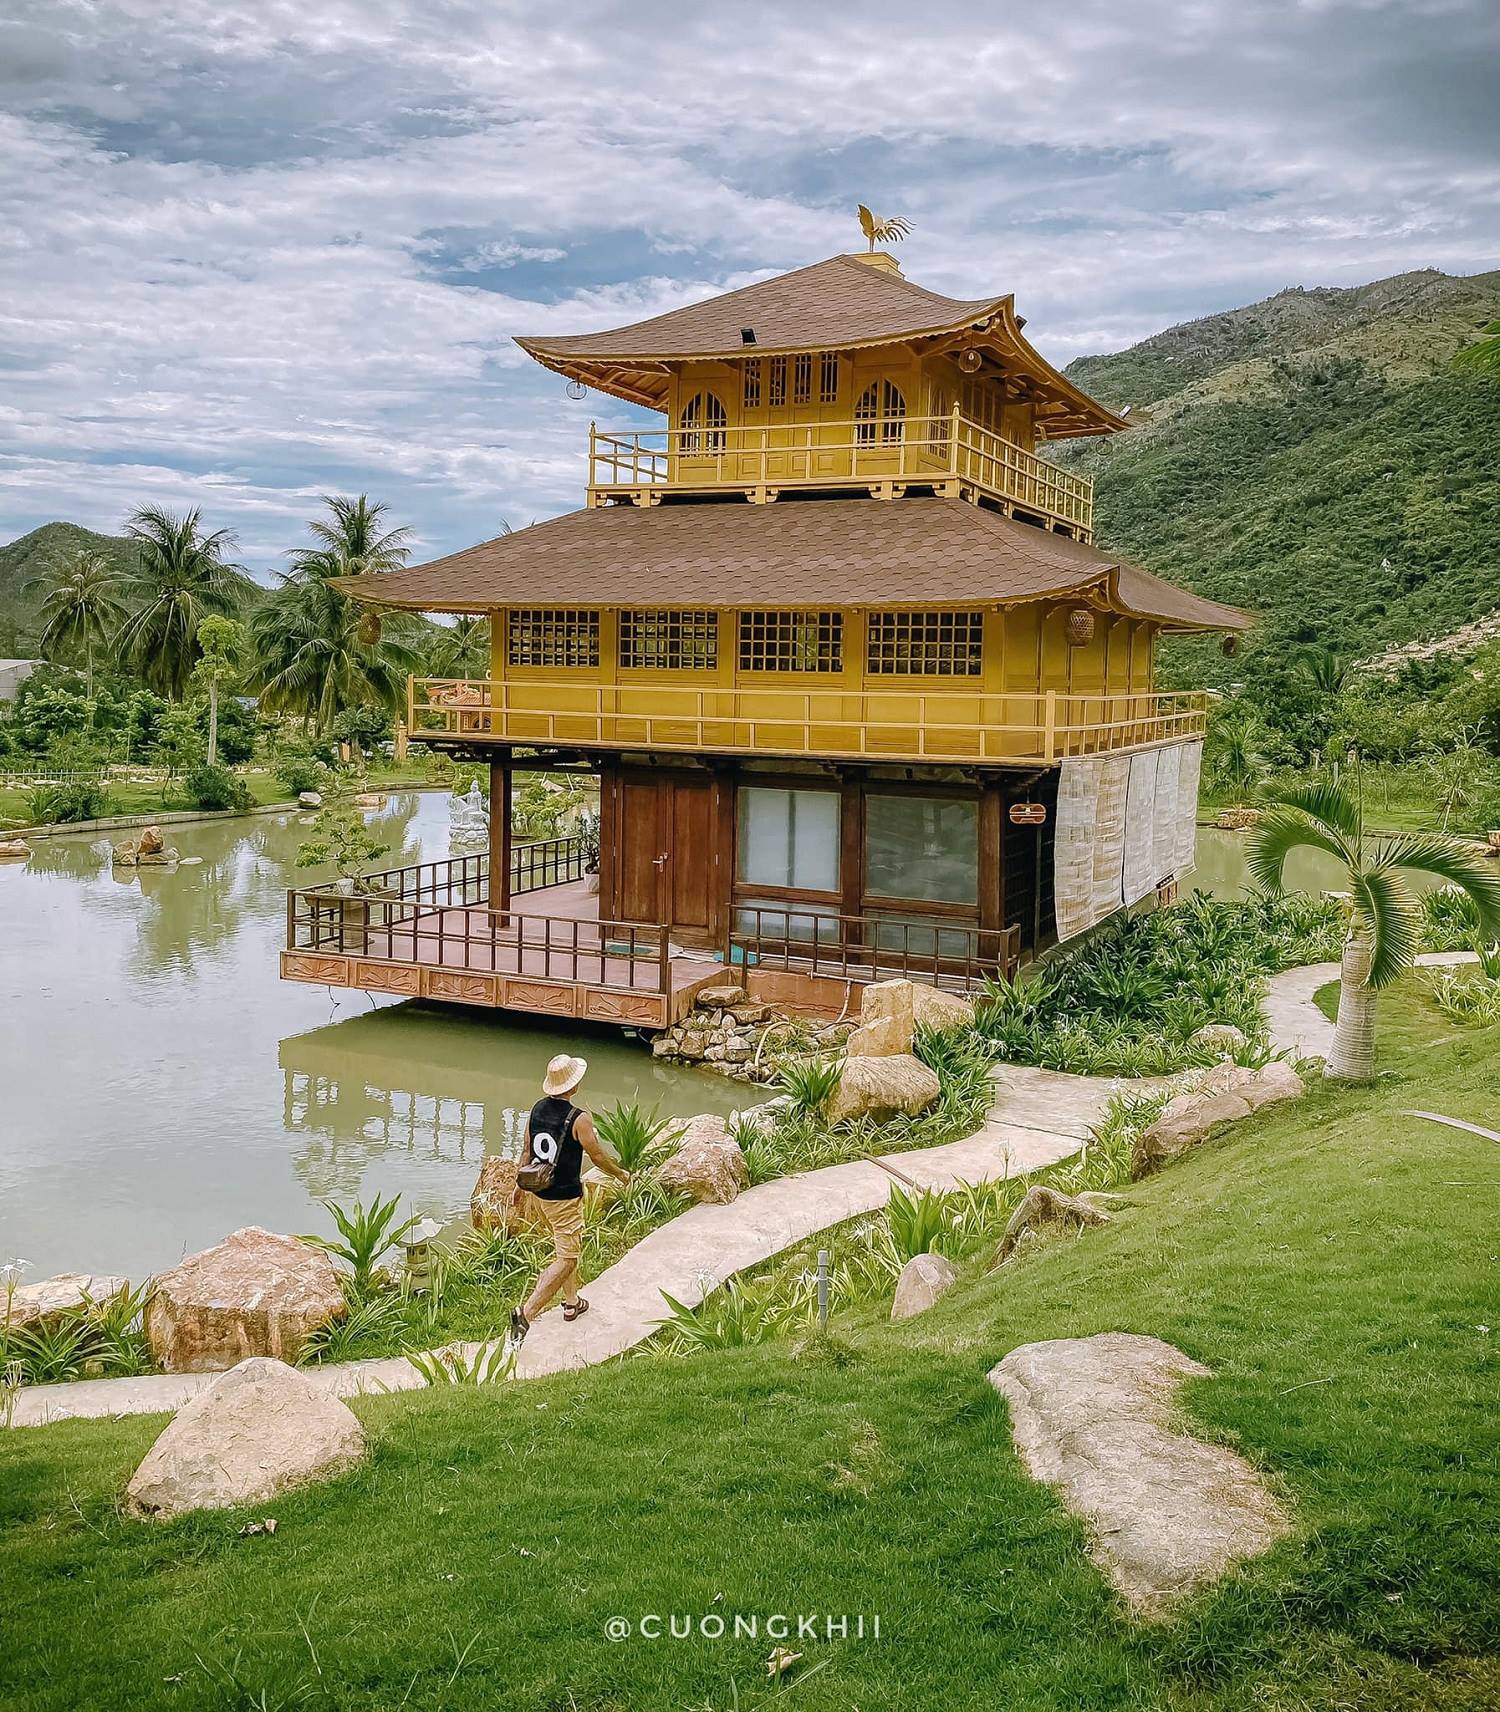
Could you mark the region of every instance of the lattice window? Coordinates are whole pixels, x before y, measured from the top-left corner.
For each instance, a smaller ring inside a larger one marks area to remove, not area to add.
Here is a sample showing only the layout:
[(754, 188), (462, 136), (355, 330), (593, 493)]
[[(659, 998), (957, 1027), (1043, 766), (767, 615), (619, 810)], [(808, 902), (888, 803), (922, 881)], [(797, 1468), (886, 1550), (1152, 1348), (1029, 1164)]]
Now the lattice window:
[(785, 406), (787, 387), (787, 359), (783, 356), (769, 358), (768, 406), (773, 410)]
[(793, 370), (793, 405), (806, 405), (811, 402), (812, 390), (813, 360), (811, 353), (800, 353), (795, 356)]
[(842, 670), (843, 615), (837, 611), (803, 611), (792, 609), (767, 609), (742, 612), (739, 621), (739, 668), (745, 672), (785, 672), (834, 673)]
[(622, 610), (619, 634), (619, 664), (624, 669), (699, 670), (715, 668), (718, 657), (717, 613), (710, 609), (658, 609)]
[(941, 454), (946, 452), (950, 435), (951, 419), (951, 404), (945, 392), (940, 388), (934, 387), (930, 393), (929, 408), (932, 419), (930, 426), (931, 441), (935, 451)]
[(742, 399), (743, 409), (748, 412), (759, 408), (761, 400), (761, 362), (759, 358), (751, 358), (743, 362), (742, 385)]
[(599, 664), (600, 615), (596, 609), (543, 609), (514, 609), (507, 616), (507, 661), (513, 667), (593, 667)]
[(861, 395), (855, 409), (857, 444), (872, 445), (878, 440), (887, 445), (899, 444), (903, 438), (906, 407), (903, 393), (889, 379), (870, 383)]
[(983, 661), (983, 612), (949, 610), (871, 612), (867, 620), (867, 667), (871, 675), (979, 676)]
[(714, 393), (705, 391), (694, 395), (683, 408), (681, 416), (681, 451), (688, 454), (715, 453), (724, 451), (727, 439), (727, 412), (722, 402)]
[(837, 402), (840, 390), (840, 372), (838, 355), (831, 353), (822, 353), (819, 362), (819, 403), (830, 404)]

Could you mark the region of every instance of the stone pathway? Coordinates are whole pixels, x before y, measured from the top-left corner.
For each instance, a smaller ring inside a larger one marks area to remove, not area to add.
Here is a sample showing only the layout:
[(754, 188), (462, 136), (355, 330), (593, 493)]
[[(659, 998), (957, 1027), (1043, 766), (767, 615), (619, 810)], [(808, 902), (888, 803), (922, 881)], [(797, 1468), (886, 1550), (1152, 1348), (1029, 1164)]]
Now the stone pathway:
[[(1329, 962), (1299, 967), (1270, 978), (1264, 1008), (1273, 1047), (1305, 1057), (1327, 1057), (1331, 1050), (1335, 1026), (1314, 1003), (1314, 995), (1323, 987), (1339, 978), (1340, 965)], [(1415, 961), (1422, 967), (1447, 967), (1478, 960), (1474, 952), (1462, 951), (1421, 954)]]
[[(585, 1289), (591, 1305), (587, 1318), (570, 1326), (555, 1311), (541, 1317), (523, 1347), (516, 1376), (524, 1378), (602, 1363), (648, 1338), (666, 1312), (662, 1290), (694, 1306), (717, 1284), (846, 1219), (884, 1207), (897, 1173), (933, 1190), (1021, 1175), (1058, 1163), (1076, 1152), (1108, 1105), (1114, 1083), (1018, 1066), (1002, 1066), (995, 1073), (997, 1101), (978, 1132), (960, 1141), (888, 1156), (891, 1172), (871, 1162), (856, 1162), (786, 1177), (749, 1189), (728, 1205), (697, 1206), (650, 1234)], [(14, 1417), (15, 1426), (175, 1410), (212, 1384), (217, 1374), (158, 1374), (37, 1387), (20, 1393)], [(416, 1388), (425, 1383), (405, 1358), (394, 1357), (307, 1368), (308, 1377), (339, 1396)], [(468, 1358), (487, 1346), (461, 1345)]]

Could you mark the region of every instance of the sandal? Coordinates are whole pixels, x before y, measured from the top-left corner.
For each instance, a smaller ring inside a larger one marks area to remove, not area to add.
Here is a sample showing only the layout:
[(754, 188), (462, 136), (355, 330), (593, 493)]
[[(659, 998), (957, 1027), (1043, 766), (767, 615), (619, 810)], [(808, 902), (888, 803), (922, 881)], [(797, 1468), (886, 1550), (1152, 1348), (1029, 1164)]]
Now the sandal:
[(564, 1303), (562, 1312), (564, 1321), (570, 1323), (574, 1321), (588, 1311), (589, 1305), (586, 1299), (580, 1297), (572, 1304)]
[(510, 1340), (513, 1347), (518, 1348), (525, 1338), (530, 1329), (530, 1323), (521, 1309), (518, 1307), (512, 1310), (510, 1318)]

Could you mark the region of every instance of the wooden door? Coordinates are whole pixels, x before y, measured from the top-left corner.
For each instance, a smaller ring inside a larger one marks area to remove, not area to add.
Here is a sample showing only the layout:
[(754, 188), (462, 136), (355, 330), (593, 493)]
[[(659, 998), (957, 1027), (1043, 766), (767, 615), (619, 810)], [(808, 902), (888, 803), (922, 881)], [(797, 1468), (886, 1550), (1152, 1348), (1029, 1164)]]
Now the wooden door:
[(665, 924), (679, 944), (713, 946), (718, 929), (715, 886), (722, 869), (716, 858), (715, 831), (718, 796), (710, 774), (626, 773), (619, 784), (619, 907), (622, 920)]

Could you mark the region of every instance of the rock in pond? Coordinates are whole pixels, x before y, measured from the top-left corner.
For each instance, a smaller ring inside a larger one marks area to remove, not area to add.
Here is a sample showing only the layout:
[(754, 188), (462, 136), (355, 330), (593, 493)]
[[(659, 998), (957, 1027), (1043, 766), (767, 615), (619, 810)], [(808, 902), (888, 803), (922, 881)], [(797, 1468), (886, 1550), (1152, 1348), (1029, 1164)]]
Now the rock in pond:
[(936, 1073), (911, 1054), (873, 1057), (851, 1056), (843, 1061), (840, 1079), (823, 1114), (830, 1122), (868, 1114), (882, 1119), (902, 1113), (916, 1115), (930, 1108), (940, 1097), (940, 1084)]
[(1092, 1555), (1138, 1616), (1163, 1617), (1173, 1603), (1219, 1578), (1237, 1561), (1265, 1552), (1289, 1530), (1286, 1516), (1254, 1468), (1234, 1451), (1193, 1437), (1177, 1420), (1176, 1396), (1185, 1379), (1209, 1377), (1209, 1370), (1162, 1340), (1124, 1332), (1025, 1345), (1009, 1353), (988, 1376), (1010, 1405), (1013, 1438), (1030, 1476), (1058, 1487), (1068, 1508), (1086, 1520), (1094, 1536)]
[(895, 1056), (911, 1054), (916, 1028), (942, 1029), (972, 1024), (976, 1015), (973, 1003), (964, 998), (909, 979), (894, 979), (866, 986), (862, 995), (860, 1025), (849, 1038), (848, 1049), (851, 1056)]
[(29, 844), (22, 838), (0, 840), (0, 860), (24, 860), (32, 854)]
[(9, 1304), (10, 1325), (12, 1329), (36, 1328), (52, 1330), (64, 1318), (86, 1307), (109, 1305), (129, 1292), (128, 1280), (120, 1276), (65, 1273), (35, 1283), (16, 1287)]
[(690, 1196), (699, 1203), (731, 1203), (748, 1184), (748, 1168), (740, 1145), (728, 1135), (726, 1119), (711, 1113), (692, 1118), (676, 1138), (676, 1151), (663, 1164), (656, 1175), (663, 1188)]
[(145, 1314), (145, 1328), (153, 1356), (169, 1372), (202, 1372), (226, 1369), (252, 1355), (295, 1361), (309, 1334), (346, 1312), (345, 1299), (329, 1255), (307, 1242), (248, 1226), (158, 1277)]
[(298, 793), (297, 801), (300, 806), (308, 808), (321, 808), (323, 801), (322, 794), (314, 790), (306, 790)]
[(291, 1489), (342, 1472), (365, 1455), (365, 1434), (356, 1416), (343, 1401), (282, 1361), (254, 1356), (239, 1363), (181, 1409), (153, 1445), (127, 1485), (127, 1504), (134, 1515), (165, 1520), (191, 1511), (264, 1503)]
[(927, 1252), (915, 1256), (906, 1262), (898, 1277), (890, 1316), (893, 1321), (906, 1319), (926, 1311), (956, 1282), (957, 1275), (951, 1263), (943, 1255)]

